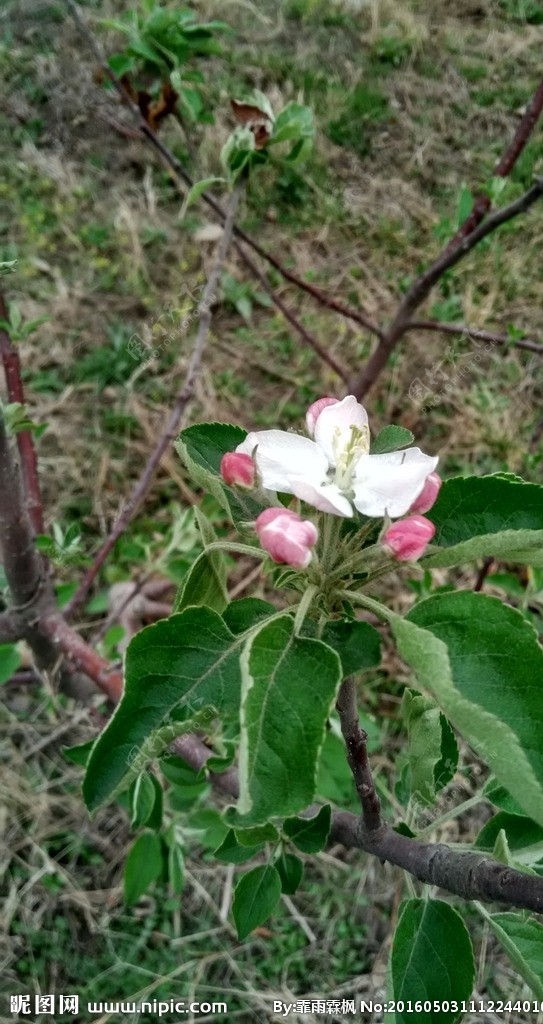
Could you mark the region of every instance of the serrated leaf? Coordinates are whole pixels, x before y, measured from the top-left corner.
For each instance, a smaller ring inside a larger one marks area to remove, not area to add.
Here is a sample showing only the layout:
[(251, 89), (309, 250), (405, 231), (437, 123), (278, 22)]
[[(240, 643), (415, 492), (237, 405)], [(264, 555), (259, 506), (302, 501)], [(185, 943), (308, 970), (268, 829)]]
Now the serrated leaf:
[(313, 854), (321, 851), (327, 844), (331, 823), (331, 809), (329, 805), (324, 805), (315, 816), (309, 818), (305, 817), (295, 817), (286, 819), (283, 824), (283, 831), (301, 851), (308, 854)]
[(279, 901), (281, 893), (281, 882), (280, 877), (275, 867), (271, 865), (255, 867), (242, 877), (236, 886), (232, 910), (240, 942), (247, 937), (255, 928), (266, 921), (273, 911)]
[(294, 854), (283, 852), (280, 857), (276, 860), (275, 865), (280, 877), (281, 881), (282, 892), (286, 895), (291, 895), (295, 894), (301, 883), (303, 877), (304, 867), (302, 860)]
[(232, 451), (245, 439), (247, 432), (241, 428), (230, 424), (213, 423), (209, 424), (197, 424), (187, 428), (181, 432), (175, 446), (180, 457), (189, 471), (193, 482), (213, 495), (217, 501), (235, 523), (254, 521), (264, 506), (253, 499), (249, 492), (235, 491), (224, 484), (220, 475), (220, 465), (222, 457), (226, 452)]
[[(147, 761), (159, 755), (174, 737), (210, 720), (213, 708), (222, 716), (238, 718), (241, 685), (239, 653), (247, 637), (233, 635), (219, 615), (207, 608), (190, 608), (145, 628), (133, 638), (126, 652), (125, 667), (125, 686), (121, 700), (108, 724), (93, 748), (82, 788), (89, 811), (93, 810), (129, 783), (132, 777), (140, 771)], [(183, 708), (185, 721), (176, 720), (172, 716)]]
[(498, 474), (484, 477), (455, 478), (444, 483), (434, 506), (426, 515), (436, 526), (435, 544), (445, 550), (433, 551), (421, 560), (422, 567), (445, 567), (488, 556), (493, 556), (538, 566), (543, 564), (543, 487), (535, 484), (519, 483), (508, 476)]
[(413, 433), (406, 428), (398, 425), (388, 425), (380, 431), (371, 444), (370, 450), (371, 454), (384, 454), (389, 452), (393, 452), (406, 447), (412, 443), (414, 439)]
[(336, 651), (340, 659), (342, 668), (342, 678), (378, 666), (381, 660), (381, 637), (377, 630), (368, 623), (355, 620), (337, 620), (326, 623), (321, 638), (323, 642)]
[(137, 838), (130, 850), (126, 860), (124, 872), (124, 895), (127, 906), (133, 906), (146, 891), (152, 883), (158, 879), (162, 872), (163, 864), (161, 843), (159, 837), (155, 833), (146, 832)]
[(543, 676), (543, 651), (531, 626), (518, 611), (502, 604), (498, 599), (471, 591), (435, 595), (416, 605), (405, 619), (391, 614), (390, 621), (400, 654), (412, 667), (422, 685), (433, 694), (452, 725), (460, 732), (517, 800), (528, 816), (543, 824), (543, 749), (541, 743), (543, 724), (543, 703), (540, 696), (540, 681)]
[(536, 998), (543, 999), (543, 925), (533, 918), (526, 918), (519, 913), (507, 912), (493, 915), (485, 914), (485, 918), (505, 951), (508, 955), (515, 969), (528, 985)]
[(336, 652), (320, 641), (295, 636), (293, 618), (282, 616), (254, 631), (245, 646), (240, 659), (242, 678), (241, 733), (239, 761), (240, 795), (237, 807), (240, 825), (259, 824), (271, 817), (293, 814), (307, 806), (314, 797), (318, 759), (324, 738), (327, 718), (332, 708), (341, 678), (341, 665)]
[[(470, 997), (475, 979), (475, 966), (471, 940), (460, 915), (449, 904), (439, 900), (410, 899), (403, 904), (393, 942), (391, 961), (391, 970), (394, 1000), (403, 1004), (430, 1001), (432, 1005), (431, 1011), (417, 1010), (417, 1024), (453, 1024), (462, 1014), (461, 1006), (455, 1011), (451, 1009), (434, 1009), (433, 1004), (435, 1000), (439, 1006), (453, 1002), (457, 1005)], [(412, 1024), (412, 1013), (396, 1009), (397, 1024)]]
[(226, 183), (226, 178), (218, 176), (211, 176), (195, 183), (186, 194), (180, 215), (180, 220), (183, 220), (186, 210), (192, 205), (213, 185), (219, 183)]
[(173, 843), (169, 846), (168, 855), (168, 878), (172, 891), (179, 896), (183, 891), (185, 883), (185, 861), (182, 848), (177, 843)]

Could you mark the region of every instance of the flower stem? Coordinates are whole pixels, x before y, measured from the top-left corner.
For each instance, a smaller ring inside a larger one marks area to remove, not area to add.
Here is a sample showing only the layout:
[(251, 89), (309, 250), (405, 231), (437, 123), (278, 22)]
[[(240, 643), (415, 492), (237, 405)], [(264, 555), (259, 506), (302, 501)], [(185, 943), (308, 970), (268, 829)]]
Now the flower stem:
[(297, 608), (294, 623), (294, 631), (296, 635), (299, 635), (302, 625), (312, 602), (314, 598), (319, 591), (319, 587), (314, 584), (310, 584), (305, 591)]

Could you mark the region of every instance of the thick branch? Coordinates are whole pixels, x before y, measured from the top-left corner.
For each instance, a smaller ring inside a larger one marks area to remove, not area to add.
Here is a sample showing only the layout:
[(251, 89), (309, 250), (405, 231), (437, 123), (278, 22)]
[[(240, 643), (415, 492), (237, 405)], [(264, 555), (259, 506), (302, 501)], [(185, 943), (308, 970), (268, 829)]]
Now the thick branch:
[[(433, 885), (467, 900), (479, 899), (488, 902), (501, 902), (515, 907), (539, 912), (543, 912), (543, 878), (520, 872), (478, 853), (453, 851), (443, 844), (422, 843), (402, 835), (386, 826), (370, 831), (363, 827), (359, 818), (352, 813), (335, 811), (332, 816), (331, 841), (340, 843), (346, 847), (355, 847), (403, 869), (422, 882)], [(196, 770), (201, 769), (212, 752), (195, 735), (185, 735), (174, 742), (171, 748)], [(221, 774), (210, 774), (210, 780), (215, 787), (234, 799), (238, 796), (238, 782), (236, 770), (232, 768)], [(307, 810), (314, 815), (319, 808), (313, 807)]]
[[(17, 433), (17, 442), (21, 459), (23, 476), (27, 501), (27, 505), (33, 527), (36, 533), (44, 533), (42, 501), (37, 468), (37, 460), (33, 437), (30, 429)], [(6, 331), (0, 327), (0, 353), (3, 364), (8, 394), (10, 402), (25, 404), (25, 400), (19, 355)], [(8, 322), (8, 309), (3, 295), (0, 291), (0, 319)]]
[(204, 349), (211, 322), (211, 307), (217, 291), (221, 273), (231, 241), (238, 206), (244, 183), (240, 178), (231, 193), (224, 229), (218, 244), (214, 263), (199, 303), (200, 315), (198, 331), (184, 382), (176, 397), (172, 410), (161, 435), (130, 497), (125, 503), (110, 534), (98, 552), (78, 589), (65, 609), (65, 617), (70, 618), (83, 604), (98, 573), (115, 544), (133, 518), (152, 483), (155, 472), (165, 451), (171, 444), (179, 432), (180, 422), (187, 405), (192, 397), (196, 380), (199, 373)]
[[(180, 162), (150, 127), (138, 106), (110, 67), (104, 53), (85, 22), (75, 0), (65, 0), (79, 28), (99, 63), (101, 68), (137, 121), (145, 138), (158, 152), (177, 180), (181, 179), (189, 188), (195, 183)], [(237, 225), (234, 230), (234, 234), (277, 270), (283, 278), (313, 297), (320, 304), (359, 324), (378, 337), (384, 336), (382, 330), (362, 312), (347, 306), (317, 287), (303, 280), (285, 268), (283, 264)], [(226, 216), (225, 210), (207, 191), (200, 197), (224, 220)], [(274, 292), (269, 293), (277, 308), (281, 308)], [(237, 250), (246, 263), (246, 255), (235, 242)]]
[(446, 272), (463, 259), (482, 240), (503, 224), (515, 218), (528, 209), (543, 195), (543, 178), (539, 178), (530, 189), (517, 200), (492, 214), (468, 235), (461, 239), (454, 250), (445, 250), (424, 273), (416, 279), (406, 293), (384, 338), (379, 344), (361, 372), (351, 383), (351, 392), (360, 398), (364, 396), (385, 366), (391, 353), (407, 329), (415, 311), (427, 297), (434, 286)]
[(349, 676), (343, 682), (340, 688), (336, 705), (340, 720), (342, 733), (346, 744), (348, 760), (362, 807), (362, 818), (365, 830), (369, 835), (379, 831), (383, 826), (379, 799), (375, 789), (367, 751), (367, 734), (360, 726), (354, 677)]
[(508, 335), (488, 331), (484, 329), (472, 328), (467, 325), (429, 320), (415, 320), (408, 323), (405, 329), (404, 333), (414, 330), (424, 330), (440, 332), (453, 335), (459, 335), (470, 339), (484, 341), (491, 344), (502, 345), (509, 347), (515, 347), (543, 355), (543, 344), (527, 339), (519, 339), (513, 338)]

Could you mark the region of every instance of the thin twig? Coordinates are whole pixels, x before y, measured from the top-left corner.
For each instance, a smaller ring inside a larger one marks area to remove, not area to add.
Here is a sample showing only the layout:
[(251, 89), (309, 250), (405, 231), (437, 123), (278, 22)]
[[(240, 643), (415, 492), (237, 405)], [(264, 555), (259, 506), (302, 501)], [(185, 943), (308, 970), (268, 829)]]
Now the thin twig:
[(218, 244), (215, 259), (200, 302), (200, 315), (198, 332), (183, 385), (178, 393), (169, 417), (158, 441), (130, 497), (125, 503), (110, 534), (99, 550), (76, 592), (64, 610), (65, 618), (71, 618), (84, 602), (99, 571), (117, 541), (132, 520), (151, 485), (157, 468), (164, 453), (178, 434), (182, 416), (193, 394), (197, 377), (199, 373), (204, 349), (212, 319), (211, 308), (218, 286), (220, 276), (231, 241), (235, 218), (245, 181), (239, 178), (231, 194), (224, 229)]
[(487, 556), (484, 560), (482, 565), (478, 572), (473, 589), (476, 592), (480, 592), (489, 573), (495, 562), (495, 559), (491, 556)]
[(362, 816), (364, 827), (368, 834), (375, 833), (383, 827), (380, 810), (380, 801), (375, 789), (367, 751), (367, 734), (360, 725), (357, 703), (356, 685), (353, 677), (349, 676), (341, 683), (336, 705), (347, 750), (347, 759), (352, 773), (362, 809)]
[[(495, 166), (492, 176), (504, 178), (508, 176), (528, 141), (539, 118), (543, 109), (543, 81), (542, 79), (526, 108), (511, 142)], [(479, 193), (476, 197), (472, 210), (447, 245), (446, 250), (453, 250), (463, 238), (470, 234), (477, 225), (483, 220), (491, 206), (491, 199), (487, 193)]]
[[(29, 429), (17, 433), (17, 442), (21, 459), (23, 477), (28, 510), (35, 533), (43, 533), (44, 529), (43, 516), (43, 508), (37, 466), (37, 458), (32, 433)], [(2, 359), (9, 398), (9, 402), (25, 404), (25, 399), (19, 354), (12, 344), (8, 333), (0, 326), (0, 354)], [(4, 296), (0, 291), (0, 319), (7, 322), (9, 318), (7, 306)]]
[(236, 242), (236, 248), (248, 267), (285, 318), (297, 331), (305, 342), (312, 347), (322, 360), (329, 365), (345, 384), (348, 380), (348, 373), (302, 324), (289, 308), (285, 305), (280, 297), (271, 287), (265, 275), (240, 244)]
[(453, 335), (460, 335), (469, 339), (484, 341), (491, 344), (502, 345), (509, 347), (515, 347), (543, 355), (543, 344), (524, 338), (519, 339), (503, 334), (488, 331), (484, 329), (472, 328), (467, 325), (429, 320), (417, 320), (409, 322), (406, 326), (404, 333), (416, 330), (424, 330), (441, 332)]
[(446, 272), (458, 263), (486, 237), (498, 229), (497, 228), (528, 210), (543, 195), (543, 178), (538, 178), (532, 186), (518, 199), (492, 214), (469, 234), (461, 239), (454, 250), (445, 250), (438, 257), (412, 284), (404, 296), (388, 329), (385, 337), (379, 344), (359, 375), (354, 378), (351, 384), (351, 392), (361, 399), (367, 392), (384, 368), (392, 351), (406, 331), (415, 311), (427, 297), (434, 286)]
[[(181, 163), (150, 127), (138, 106), (110, 67), (102, 50), (83, 17), (75, 0), (65, 0), (80, 30), (103, 70), (139, 124), (142, 134), (159, 153), (166, 164), (183, 183), (190, 188), (195, 183)], [(328, 294), (321, 289), (305, 281), (290, 271), (274, 256), (260, 245), (242, 229), (236, 226), (234, 234), (274, 267), (283, 278), (313, 297), (320, 304), (359, 324), (379, 338), (383, 336), (381, 328), (362, 312), (346, 305)], [(220, 204), (208, 192), (204, 192), (200, 198), (224, 220), (226, 212)], [(275, 298), (272, 292), (273, 302)]]

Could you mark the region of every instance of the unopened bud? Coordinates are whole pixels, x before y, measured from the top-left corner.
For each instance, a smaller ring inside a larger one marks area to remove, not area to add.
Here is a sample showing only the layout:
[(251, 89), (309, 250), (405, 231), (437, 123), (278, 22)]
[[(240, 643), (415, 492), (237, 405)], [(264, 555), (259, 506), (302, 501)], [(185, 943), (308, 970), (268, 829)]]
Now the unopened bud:
[(287, 564), (297, 569), (307, 568), (312, 558), (311, 549), (318, 539), (318, 532), (314, 524), (306, 520), (302, 520), (298, 514), (288, 509), (270, 508), (261, 513), (256, 520), (255, 528), (262, 547), (276, 563)]
[(387, 552), (395, 559), (401, 561), (414, 561), (419, 559), (434, 536), (436, 531), (435, 525), (422, 515), (412, 515), (391, 525), (385, 532), (381, 539), (381, 543)]
[(220, 470), (221, 476), (227, 485), (249, 490), (254, 487), (256, 475), (256, 466), (252, 458), (246, 454), (235, 452), (228, 452), (221, 458)]

